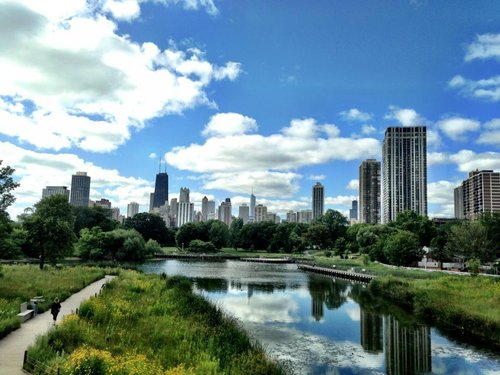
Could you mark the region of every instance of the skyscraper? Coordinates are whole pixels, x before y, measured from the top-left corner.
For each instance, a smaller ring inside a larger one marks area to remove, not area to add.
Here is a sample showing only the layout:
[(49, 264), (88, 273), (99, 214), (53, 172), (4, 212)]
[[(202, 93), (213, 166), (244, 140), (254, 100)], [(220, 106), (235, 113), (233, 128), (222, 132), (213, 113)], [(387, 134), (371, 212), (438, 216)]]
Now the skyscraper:
[(78, 172), (74, 175), (72, 175), (71, 187), (70, 198), (70, 204), (76, 207), (88, 207), (89, 205), (90, 185), (91, 179), (86, 172)]
[(322, 184), (318, 182), (313, 186), (312, 191), (312, 218), (313, 220), (323, 215), (324, 209), (324, 188)]
[(412, 210), (421, 215), (427, 216), (427, 175), (426, 142), (426, 126), (416, 126), (414, 127), (390, 127), (386, 129), (383, 147), (383, 194), (384, 222), (387, 223), (396, 219), (398, 213), (408, 210)]
[(249, 222), (255, 222), (255, 212), (256, 202), (256, 198), (252, 190), (252, 193), (250, 197), (250, 201), (249, 216)]
[(248, 223), (249, 217), (249, 206), (246, 204), (241, 204), (243, 205), (239, 206), (239, 213), (238, 217), (242, 219), (244, 224)]
[(42, 199), (53, 195), (59, 194), (65, 196), (69, 201), (70, 192), (67, 188), (66, 186), (48, 186), (42, 190)]
[(207, 221), (208, 219), (208, 199), (205, 195), (202, 200), (202, 204), (201, 219), (203, 221)]
[(363, 161), (359, 168), (359, 223), (366, 223), (375, 224), (380, 223), (380, 203), (381, 167), (380, 162), (373, 159), (368, 159)]
[(353, 200), (352, 202), (352, 206), (349, 213), (349, 219), (357, 221), (358, 219), (358, 202), (357, 200)]
[(189, 188), (183, 187), (181, 187), (180, 190), (179, 198), (179, 202), (190, 202), (190, 196), (189, 198), (190, 192)]
[(219, 207), (219, 214), (218, 219), (223, 222), (228, 226), (230, 226), (232, 221), (232, 207), (230, 198), (226, 198), (224, 202), (223, 201)]
[(168, 174), (165, 172), (159, 172), (156, 176), (155, 184), (155, 188), (153, 198), (153, 203), (152, 208), (158, 208), (163, 205), (168, 204)]
[(460, 186), (455, 189), (455, 216), (460, 219), (467, 219), (471, 220), (478, 219), (482, 213), (500, 213), (500, 172), (495, 172), (492, 170), (477, 170), (469, 173), (468, 179), (464, 180)]
[(132, 202), (128, 204), (127, 209), (127, 217), (133, 217), (134, 215), (138, 214), (139, 210), (139, 204), (135, 202)]

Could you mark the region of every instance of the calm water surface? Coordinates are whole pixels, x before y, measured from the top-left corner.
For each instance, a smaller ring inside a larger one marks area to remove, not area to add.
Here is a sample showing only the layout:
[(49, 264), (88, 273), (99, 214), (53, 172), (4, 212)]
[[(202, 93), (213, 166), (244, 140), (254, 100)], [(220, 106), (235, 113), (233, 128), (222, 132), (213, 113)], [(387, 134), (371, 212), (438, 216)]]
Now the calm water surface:
[(425, 325), (393, 306), (369, 300), (362, 292), (362, 285), (299, 271), (295, 265), (279, 265), (230, 261), (218, 262), (204, 262), (168, 260), (148, 263), (143, 266), (144, 272), (187, 276), (195, 282), (196, 290), (240, 320), (249, 334), (263, 344), (271, 356), (287, 364), (291, 372), (297, 374), (456, 374), (500, 374), (500, 353), (448, 338), (434, 328)]

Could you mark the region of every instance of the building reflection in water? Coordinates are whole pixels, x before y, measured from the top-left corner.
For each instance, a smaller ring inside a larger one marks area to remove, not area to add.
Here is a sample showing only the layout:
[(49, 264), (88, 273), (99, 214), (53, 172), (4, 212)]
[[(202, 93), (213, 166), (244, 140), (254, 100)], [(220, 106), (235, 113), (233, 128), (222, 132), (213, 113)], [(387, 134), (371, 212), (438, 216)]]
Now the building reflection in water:
[(361, 345), (364, 351), (366, 352), (375, 354), (383, 351), (383, 320), (381, 315), (369, 312), (365, 310), (361, 309), (360, 318)]
[(385, 344), (386, 370), (389, 375), (403, 375), (420, 374), (430, 372), (432, 368), (431, 355), (431, 345), (430, 330), (428, 326), (406, 327), (401, 325), (397, 319), (391, 316), (384, 316), (385, 334)]
[(323, 317), (324, 313), (324, 307), (326, 304), (327, 310), (332, 310), (340, 308), (347, 300), (348, 288), (348, 284), (344, 282), (331, 278), (319, 277), (315, 275), (310, 275), (308, 282), (308, 287), (311, 298), (311, 312), (313, 317), (316, 321), (320, 321)]

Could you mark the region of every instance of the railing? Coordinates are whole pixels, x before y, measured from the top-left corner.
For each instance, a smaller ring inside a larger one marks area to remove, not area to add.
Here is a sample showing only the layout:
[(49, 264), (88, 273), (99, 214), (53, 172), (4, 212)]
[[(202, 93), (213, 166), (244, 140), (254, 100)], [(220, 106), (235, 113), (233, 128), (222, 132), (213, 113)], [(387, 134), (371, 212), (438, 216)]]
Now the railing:
[(33, 358), (28, 355), (28, 351), (25, 351), (24, 355), (23, 364), (23, 369), (25, 373), (33, 375), (60, 375), (60, 367), (51, 367), (42, 362), (38, 361), (37, 359)]
[(318, 273), (331, 276), (338, 278), (346, 279), (360, 282), (365, 283), (369, 283), (375, 276), (362, 273), (358, 273), (350, 271), (343, 271), (330, 268), (314, 266), (314, 265), (299, 264), (298, 269), (311, 272)]

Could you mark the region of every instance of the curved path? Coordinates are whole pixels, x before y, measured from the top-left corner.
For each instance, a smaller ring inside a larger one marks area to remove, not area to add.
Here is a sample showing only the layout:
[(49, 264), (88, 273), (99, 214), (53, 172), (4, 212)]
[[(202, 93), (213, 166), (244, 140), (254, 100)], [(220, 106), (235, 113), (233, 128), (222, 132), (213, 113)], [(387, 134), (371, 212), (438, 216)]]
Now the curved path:
[[(21, 327), (0, 340), (0, 374), (11, 375), (21, 375), (26, 373), (22, 369), (24, 353), (30, 345), (34, 343), (36, 337), (46, 333), (53, 325), (53, 321), (49, 310), (32, 318), (21, 325)], [(83, 301), (100, 292), (102, 286), (115, 276), (106, 276), (103, 278), (93, 283), (61, 302), (61, 310), (58, 317), (58, 321), (61, 321), (63, 316), (74, 313)]]

